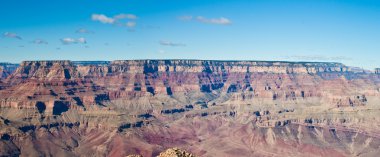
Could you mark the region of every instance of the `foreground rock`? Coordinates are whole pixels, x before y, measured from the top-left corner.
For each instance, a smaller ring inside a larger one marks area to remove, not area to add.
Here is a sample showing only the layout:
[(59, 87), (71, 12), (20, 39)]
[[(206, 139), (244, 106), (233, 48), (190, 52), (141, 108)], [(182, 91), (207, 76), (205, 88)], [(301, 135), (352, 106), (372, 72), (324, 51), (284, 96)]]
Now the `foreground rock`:
[(177, 148), (170, 148), (172, 149), (168, 149), (164, 152), (160, 153), (161, 154), (157, 157), (196, 157), (190, 153), (187, 152), (179, 149)]
[[(165, 151), (160, 153), (157, 157), (196, 157), (190, 153), (187, 152), (183, 150), (181, 150), (177, 148), (170, 148)], [(144, 156), (138, 155), (129, 155), (126, 157), (142, 157)]]

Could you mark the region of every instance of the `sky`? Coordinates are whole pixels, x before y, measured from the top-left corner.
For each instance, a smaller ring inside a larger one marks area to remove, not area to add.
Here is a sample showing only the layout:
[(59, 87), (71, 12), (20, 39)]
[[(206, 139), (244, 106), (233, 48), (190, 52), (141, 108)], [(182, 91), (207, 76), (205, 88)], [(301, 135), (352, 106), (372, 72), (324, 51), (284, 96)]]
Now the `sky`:
[(18, 63), (24, 60), (120, 60), (143, 59), (200, 59), (223, 60), (250, 60), (315, 61), (340, 62), (347, 65), (370, 69), (380, 66), (380, 1), (376, 0), (32, 0), (0, 0), (0, 62), (7, 62)]

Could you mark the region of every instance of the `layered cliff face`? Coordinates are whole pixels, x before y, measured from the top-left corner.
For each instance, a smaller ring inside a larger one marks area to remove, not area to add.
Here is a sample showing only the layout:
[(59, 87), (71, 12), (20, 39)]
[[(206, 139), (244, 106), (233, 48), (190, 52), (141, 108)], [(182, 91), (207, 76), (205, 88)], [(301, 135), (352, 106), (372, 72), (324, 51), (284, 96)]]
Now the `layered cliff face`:
[(0, 78), (5, 78), (7, 77), (15, 71), (18, 66), (17, 64), (5, 63), (0, 63)]
[(379, 75), (356, 70), (339, 63), (277, 62), (251, 61), (212, 61), (190, 60), (132, 60), (134, 61), (92, 62), (48, 61), (25, 61), (14, 71), (1, 80), (0, 101), (0, 137), (0, 155), (47, 155), (58, 154), (64, 156), (124, 156), (134, 154), (145, 156), (156, 156), (168, 148), (179, 147), (198, 156), (304, 156), (305, 151), (310, 156), (372, 156), (379, 153), (380, 140), (378, 134), (380, 130), (378, 123), (380, 80)]
[(71, 78), (76, 76), (75, 72), (75, 68), (72, 63), (71, 61), (23, 61), (17, 69), (9, 78), (10, 79), (15, 79), (19, 78), (26, 79), (46, 80), (53, 81), (59, 81), (71, 79)]

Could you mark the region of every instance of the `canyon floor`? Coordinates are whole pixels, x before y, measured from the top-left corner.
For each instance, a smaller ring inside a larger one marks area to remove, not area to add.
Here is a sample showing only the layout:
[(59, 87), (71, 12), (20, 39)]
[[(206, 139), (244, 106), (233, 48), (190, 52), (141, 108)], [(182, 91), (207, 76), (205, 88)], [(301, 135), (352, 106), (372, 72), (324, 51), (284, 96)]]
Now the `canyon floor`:
[(135, 155), (146, 157), (164, 155), (166, 150), (172, 148), (166, 154), (175, 154), (176, 150), (184, 155), (209, 157), (218, 156), (234, 157), (249, 156), (356, 156), (371, 157), (380, 155), (380, 74), (349, 67), (339, 63), (309, 62), (226, 61), (184, 60), (130, 60), (128, 61), (97, 62), (53, 61), (25, 61), (20, 64), (0, 64), (0, 156), (108, 156), (113, 157)]

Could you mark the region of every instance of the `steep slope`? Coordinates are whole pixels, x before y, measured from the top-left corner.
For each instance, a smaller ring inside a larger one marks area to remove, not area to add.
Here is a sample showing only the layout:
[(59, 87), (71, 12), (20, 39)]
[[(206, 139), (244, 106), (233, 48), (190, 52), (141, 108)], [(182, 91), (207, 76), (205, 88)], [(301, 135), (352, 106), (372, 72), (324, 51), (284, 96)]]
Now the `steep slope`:
[(168, 148), (179, 147), (199, 156), (304, 156), (306, 152), (308, 156), (373, 156), (379, 153), (380, 140), (378, 123), (380, 78), (378, 74), (359, 71), (339, 63), (289, 62), (235, 61), (170, 60), (132, 60), (108, 62), (104, 61), (90, 62), (52, 61), (24, 61), (12, 74), (1, 80), (2, 86), (0, 93), (0, 115), (2, 120), (0, 124), (0, 155), (22, 154), (76, 156), (124, 156), (134, 154), (146, 156), (156, 156)]

